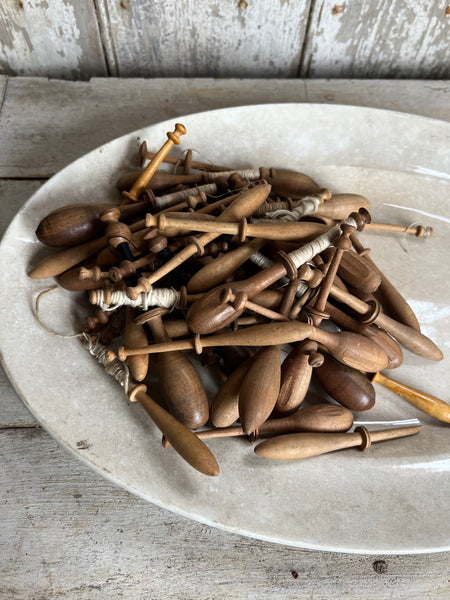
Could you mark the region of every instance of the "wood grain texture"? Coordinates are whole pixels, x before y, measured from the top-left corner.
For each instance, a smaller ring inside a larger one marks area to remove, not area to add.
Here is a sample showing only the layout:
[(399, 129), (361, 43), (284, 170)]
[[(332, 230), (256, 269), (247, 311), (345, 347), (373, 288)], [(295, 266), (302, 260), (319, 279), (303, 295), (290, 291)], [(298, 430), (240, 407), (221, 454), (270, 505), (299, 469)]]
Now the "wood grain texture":
[[(87, 152), (119, 136), (144, 126), (198, 111), (235, 106), (279, 102), (309, 102), (359, 105), (413, 112), (442, 119), (450, 119), (450, 86), (444, 82), (353, 81), (295, 80), (249, 80), (245, 82), (236, 79), (221, 81), (210, 79), (118, 79), (93, 79), (89, 83), (60, 81), (35, 78), (12, 78), (8, 80), (0, 120), (0, 177), (48, 177)], [(130, 158), (130, 168), (137, 168), (139, 140), (136, 140), (136, 161)], [(0, 76), (0, 82), (5, 84), (6, 78)]]
[(105, 45), (108, 63), (115, 65), (119, 77), (293, 77), (297, 74), (311, 0), (302, 0), (294, 2), (264, 0), (259, 2), (202, 2), (198, 0), (188, 0), (181, 2), (174, 0), (139, 0), (120, 2), (113, 0), (98, 0), (98, 13), (101, 24), (101, 29), (108, 41)]
[[(221, 531), (187, 520), (133, 496), (113, 485), (66, 452), (42, 430), (38, 429), (0, 431), (0, 451), (3, 458), (0, 467), (2, 526), (0, 570), (0, 597), (10, 600), (51, 599), (92, 600), (111, 598), (146, 598), (220, 600), (240, 598), (278, 600), (289, 598), (323, 600), (334, 598), (361, 600), (361, 589), (369, 600), (384, 600), (391, 591), (397, 600), (436, 600), (448, 598), (450, 573), (443, 554), (412, 556), (365, 556), (307, 551), (250, 539)], [(387, 572), (379, 574), (374, 570), (374, 561), (385, 560)]]
[(305, 48), (299, 73), (301, 77), (366, 78), (404, 78), (431, 79), (448, 78), (450, 74), (450, 48), (448, 40), (449, 17), (446, 13), (447, 0), (438, 0), (434, 2), (422, 2), (418, 0), (393, 0), (389, 2), (365, 0), (355, 0), (349, 3), (332, 0), (316, 0), (312, 8)]
[(3, 0), (0, 6), (0, 71), (5, 74), (39, 76), (73, 79), (88, 79), (92, 76), (107, 76), (107, 70), (96, 18), (94, 2), (78, 2), (74, 0), (54, 0), (47, 2), (32, 0), (21, 2), (14, 0)]

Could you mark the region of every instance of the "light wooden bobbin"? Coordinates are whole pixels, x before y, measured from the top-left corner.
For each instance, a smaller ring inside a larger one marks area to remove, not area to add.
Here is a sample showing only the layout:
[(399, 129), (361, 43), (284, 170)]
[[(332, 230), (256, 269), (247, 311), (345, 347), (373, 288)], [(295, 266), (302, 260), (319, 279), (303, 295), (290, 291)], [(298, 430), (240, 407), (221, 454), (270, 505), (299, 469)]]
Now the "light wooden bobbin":
[(354, 433), (298, 433), (279, 436), (263, 442), (254, 448), (255, 454), (265, 458), (287, 460), (305, 458), (347, 448), (358, 447), (362, 450), (368, 449), (374, 443), (418, 434), (422, 426), (410, 426), (369, 432), (365, 427), (357, 427)]
[(126, 202), (137, 202), (140, 195), (150, 181), (159, 166), (174, 144), (178, 145), (180, 142), (180, 136), (186, 134), (186, 129), (182, 124), (177, 123), (173, 132), (168, 132), (167, 135), (168, 139), (147, 166), (131, 188), (129, 192), (122, 192)]

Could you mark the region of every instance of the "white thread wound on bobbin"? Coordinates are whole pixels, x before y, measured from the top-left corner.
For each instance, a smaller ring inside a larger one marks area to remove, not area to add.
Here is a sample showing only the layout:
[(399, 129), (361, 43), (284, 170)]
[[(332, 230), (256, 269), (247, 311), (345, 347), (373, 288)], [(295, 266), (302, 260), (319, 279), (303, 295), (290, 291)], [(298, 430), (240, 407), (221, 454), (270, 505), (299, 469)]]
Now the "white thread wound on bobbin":
[(314, 240), (304, 245), (299, 249), (289, 253), (289, 257), (293, 262), (296, 268), (299, 269), (304, 264), (309, 261), (315, 256), (330, 246), (334, 239), (340, 235), (342, 225), (346, 224), (350, 225), (356, 229), (357, 225), (353, 218), (350, 217), (333, 227), (327, 232), (318, 237)]
[[(253, 255), (250, 256), (249, 260), (257, 266), (262, 269), (268, 268), (274, 264), (274, 262), (257, 250)], [(299, 280), (299, 284), (296, 293), (296, 297), (299, 297), (305, 293), (309, 289), (307, 283)], [(282, 277), (280, 280), (281, 285), (284, 286), (289, 283), (289, 279), (286, 277)]]
[(304, 198), (293, 210), (281, 209), (266, 213), (269, 222), (271, 221), (292, 222), (300, 220), (303, 217), (314, 213), (320, 205), (320, 200), (318, 197), (310, 196)]
[(155, 288), (148, 292), (140, 293), (136, 301), (129, 298), (124, 290), (115, 290), (111, 292), (111, 299), (110, 303), (106, 303), (104, 299), (104, 290), (100, 289), (96, 291), (97, 300), (95, 304), (105, 311), (111, 311), (123, 306), (129, 306), (146, 310), (153, 306), (158, 306), (166, 308), (171, 308), (175, 306), (179, 303), (181, 297), (181, 293), (172, 288)]
[(108, 348), (97, 341), (94, 342), (91, 337), (87, 333), (83, 333), (84, 340), (83, 343), (85, 347), (97, 360), (104, 368), (107, 374), (115, 378), (124, 389), (128, 395), (130, 375), (127, 365), (116, 358), (112, 361), (108, 362), (105, 355)]
[(163, 196), (155, 197), (155, 203), (158, 209), (161, 210), (174, 205), (182, 201), (186, 200), (189, 196), (196, 195), (202, 192), (208, 195), (213, 194), (217, 191), (217, 186), (213, 183), (208, 184), (184, 190)]

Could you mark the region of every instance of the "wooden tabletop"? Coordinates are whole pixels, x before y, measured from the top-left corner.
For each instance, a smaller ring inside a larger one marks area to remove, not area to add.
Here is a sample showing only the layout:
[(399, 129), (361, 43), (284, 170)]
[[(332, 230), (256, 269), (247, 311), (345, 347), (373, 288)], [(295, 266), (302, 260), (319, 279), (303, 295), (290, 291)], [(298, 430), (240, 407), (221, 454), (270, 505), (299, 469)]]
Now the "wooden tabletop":
[[(111, 484), (71, 454), (48, 435), (20, 401), (5, 375), (1, 370), (0, 450), (1, 529), (0, 538), (0, 599), (63, 599), (146, 598), (217, 600), (228, 598), (368, 599), (434, 599), (450, 597), (449, 555), (444, 553), (426, 555), (380, 556), (343, 554), (297, 549), (246, 538), (194, 522), (152, 505)], [(404, 111), (450, 121), (450, 81), (298, 80), (134, 79), (93, 79), (88, 82), (68, 82), (35, 78), (0, 78), (0, 83), (0, 230), (2, 234), (21, 205), (55, 172), (90, 150), (129, 131), (183, 114), (230, 106), (279, 102), (310, 102), (358, 105)]]

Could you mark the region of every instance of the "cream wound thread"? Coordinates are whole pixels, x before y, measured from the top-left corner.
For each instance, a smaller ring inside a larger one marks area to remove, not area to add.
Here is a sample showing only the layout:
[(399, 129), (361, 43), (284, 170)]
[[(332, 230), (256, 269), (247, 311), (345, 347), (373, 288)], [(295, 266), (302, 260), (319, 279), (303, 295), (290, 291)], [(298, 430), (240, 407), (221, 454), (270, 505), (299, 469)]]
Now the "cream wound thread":
[(98, 362), (103, 366), (107, 374), (115, 378), (124, 389), (128, 396), (130, 378), (130, 373), (127, 365), (116, 358), (109, 363), (106, 358), (107, 347), (99, 343), (98, 340), (95, 341), (86, 333), (84, 331), (82, 335), (84, 339), (83, 344), (90, 354), (95, 357)]
[(104, 311), (111, 311), (123, 306), (129, 306), (135, 308), (139, 308), (145, 311), (154, 306), (160, 306), (166, 308), (174, 308), (179, 302), (181, 297), (181, 293), (172, 288), (155, 288), (148, 292), (140, 293), (136, 301), (129, 298), (124, 290), (115, 290), (111, 292), (111, 302), (106, 304), (104, 290), (100, 289), (95, 291), (97, 298), (96, 304)]

